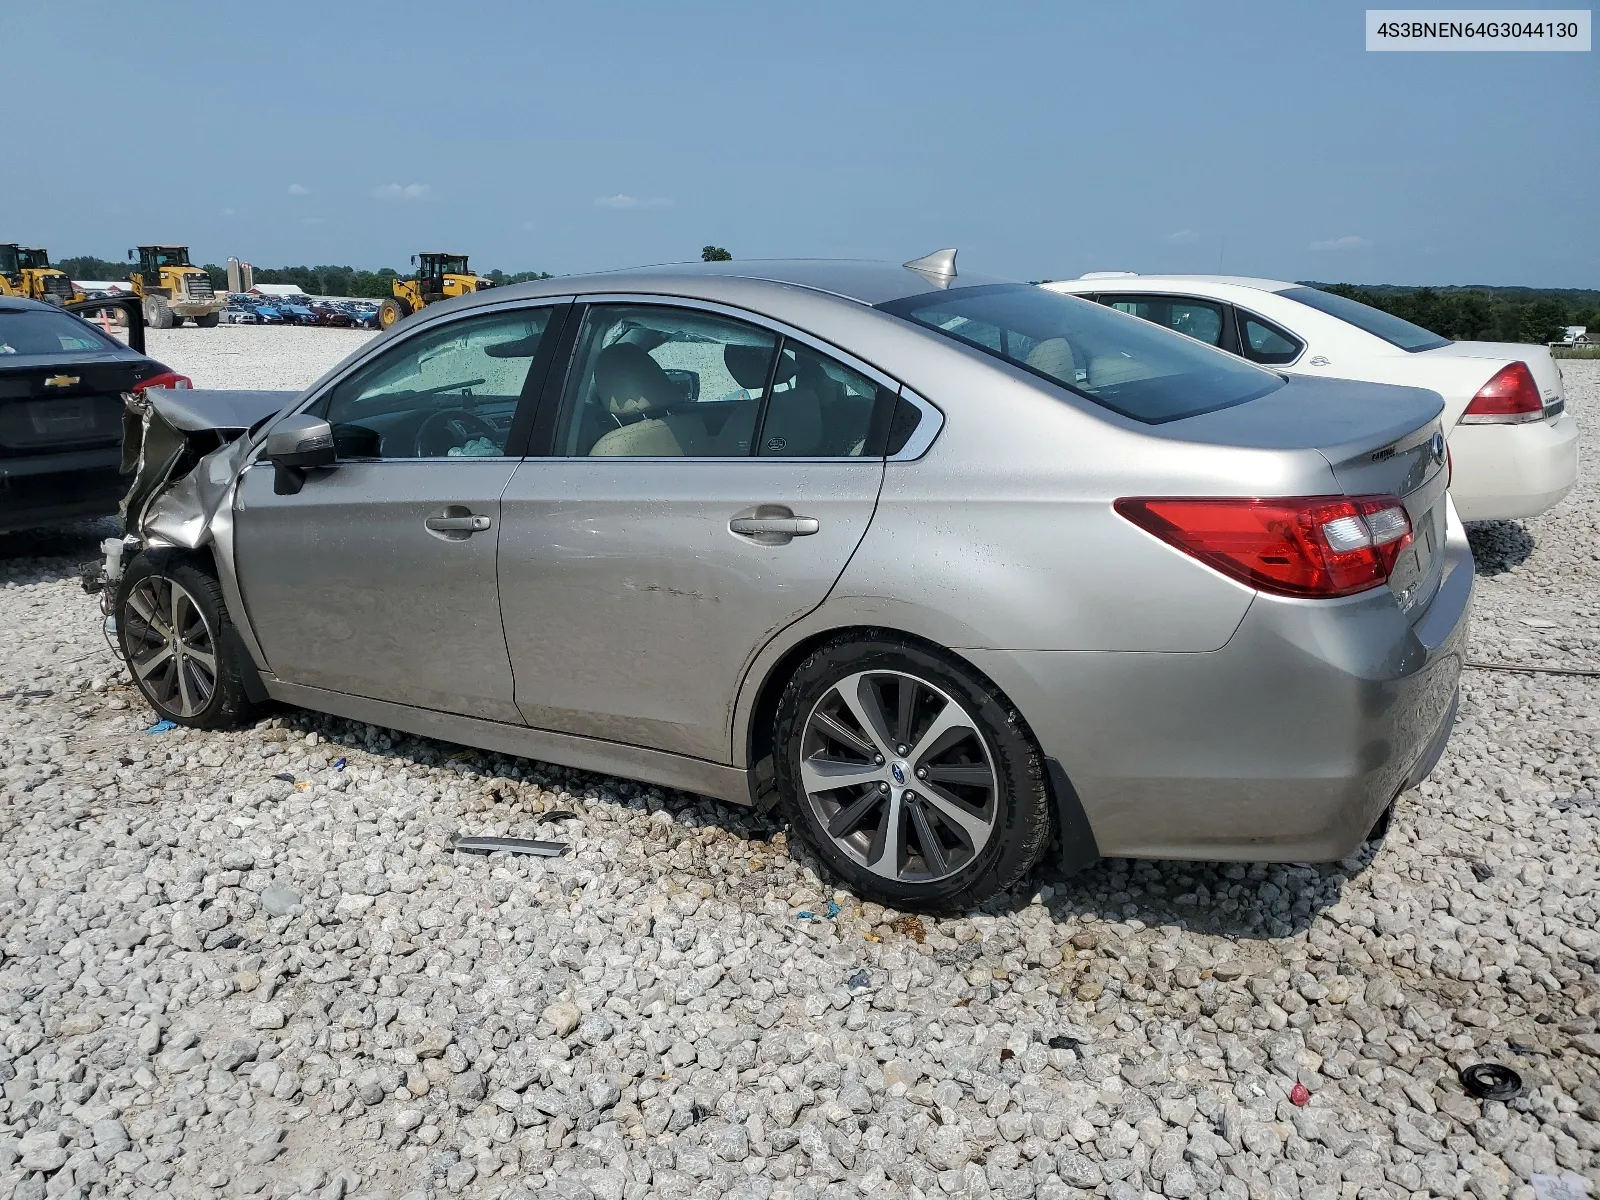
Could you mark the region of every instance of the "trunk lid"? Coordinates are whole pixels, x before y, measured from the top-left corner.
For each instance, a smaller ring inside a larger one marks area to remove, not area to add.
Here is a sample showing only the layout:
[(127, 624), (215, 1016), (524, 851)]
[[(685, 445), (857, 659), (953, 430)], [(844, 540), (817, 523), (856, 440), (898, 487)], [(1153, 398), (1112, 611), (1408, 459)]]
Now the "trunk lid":
[(1521, 361), (1526, 364), (1538, 387), (1546, 416), (1553, 416), (1564, 408), (1564, 387), (1559, 367), (1548, 347), (1542, 345), (1461, 341), (1419, 353), (1418, 357), (1484, 360), (1484, 384), (1507, 363)]
[(1401, 554), (1389, 584), (1410, 619), (1420, 618), (1438, 587), (1443, 571), (1447, 489), (1446, 446), (1440, 418), (1444, 405), (1439, 395), (1426, 390), (1339, 380), (1290, 376), (1284, 387), (1258, 400), (1172, 424), (1172, 433), (1187, 440), (1265, 449), (1297, 450), (1314, 449), (1327, 461), (1340, 488), (1349, 496), (1392, 495), (1400, 498), (1412, 523), (1413, 543)]
[(157, 369), (149, 360), (109, 354), (62, 359), (51, 356), (20, 355), (0, 357), (0, 456), (14, 456), (93, 448), (118, 443), (122, 434), (123, 393)]

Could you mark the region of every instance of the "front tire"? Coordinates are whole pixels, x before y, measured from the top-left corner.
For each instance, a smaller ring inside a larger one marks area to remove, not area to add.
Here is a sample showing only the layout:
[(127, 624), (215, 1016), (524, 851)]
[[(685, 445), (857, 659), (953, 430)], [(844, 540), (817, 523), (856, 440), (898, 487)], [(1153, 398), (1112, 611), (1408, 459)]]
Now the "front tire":
[(195, 317), (194, 320), (195, 325), (200, 328), (212, 328), (218, 326), (220, 322), (220, 313), (213, 312)]
[(378, 310), (378, 319), (381, 329), (389, 329), (410, 313), (411, 309), (407, 302), (398, 298), (387, 298), (382, 301)]
[(235, 728), (248, 722), (253, 707), (245, 693), (232, 625), (216, 577), (190, 559), (139, 554), (129, 566), (118, 589), (117, 630), (123, 656), (141, 693), (160, 718), (190, 727), (213, 730)]
[(787, 819), (829, 868), (860, 894), (901, 909), (949, 911), (972, 907), (1015, 885), (1040, 859), (1051, 833), (1043, 759), (1019, 715), (994, 685), (966, 665), (904, 637), (884, 634), (836, 639), (813, 652), (794, 674), (779, 703), (775, 727), (775, 772), (779, 800)]
[(171, 329), (174, 324), (174, 316), (166, 300), (159, 296), (147, 296), (144, 302), (144, 311), (146, 326), (155, 329)]

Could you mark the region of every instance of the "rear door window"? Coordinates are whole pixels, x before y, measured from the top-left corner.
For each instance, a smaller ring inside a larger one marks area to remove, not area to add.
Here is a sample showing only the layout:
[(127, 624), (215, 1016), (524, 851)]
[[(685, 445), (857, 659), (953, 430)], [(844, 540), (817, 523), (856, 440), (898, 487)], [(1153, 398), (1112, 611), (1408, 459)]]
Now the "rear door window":
[(1227, 324), (1227, 307), (1219, 302), (1185, 297), (1156, 295), (1102, 294), (1099, 299), (1102, 304), (1163, 326), (1207, 344), (1232, 350), (1231, 339), (1226, 336)]

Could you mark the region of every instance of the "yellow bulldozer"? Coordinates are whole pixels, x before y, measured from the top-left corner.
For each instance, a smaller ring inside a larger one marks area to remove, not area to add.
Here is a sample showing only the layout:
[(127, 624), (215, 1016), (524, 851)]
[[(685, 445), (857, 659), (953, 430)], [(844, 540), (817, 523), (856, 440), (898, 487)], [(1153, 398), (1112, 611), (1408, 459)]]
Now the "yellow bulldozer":
[(393, 297), (382, 300), (378, 315), (380, 326), (386, 330), (405, 317), (429, 304), (494, 287), (493, 280), (471, 274), (467, 255), (425, 252), (411, 257), (411, 262), (418, 268), (414, 278), (393, 280)]
[(191, 265), (187, 246), (151, 246), (128, 250), (129, 262), (137, 261), (137, 269), (130, 274), (133, 293), (142, 300), (146, 326), (158, 329), (175, 328), (192, 318), (198, 327), (213, 327), (219, 324), (220, 314), (226, 303), (225, 297), (218, 295), (208, 274), (202, 269)]
[(49, 303), (63, 304), (86, 299), (85, 294), (79, 291), (65, 272), (50, 265), (48, 251), (38, 248), (24, 248), (12, 243), (0, 245), (0, 295), (21, 297)]

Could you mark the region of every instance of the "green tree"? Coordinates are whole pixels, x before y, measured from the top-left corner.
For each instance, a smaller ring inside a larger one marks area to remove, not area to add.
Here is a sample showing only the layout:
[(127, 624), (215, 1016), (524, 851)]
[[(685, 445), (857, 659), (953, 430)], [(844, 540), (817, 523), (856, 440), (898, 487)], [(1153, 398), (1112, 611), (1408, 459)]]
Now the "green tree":
[(701, 253), (701, 260), (706, 262), (731, 261), (733, 257), (728, 250), (714, 245), (705, 245)]

